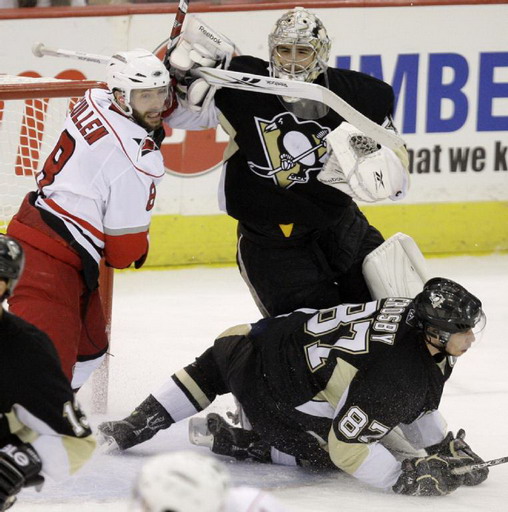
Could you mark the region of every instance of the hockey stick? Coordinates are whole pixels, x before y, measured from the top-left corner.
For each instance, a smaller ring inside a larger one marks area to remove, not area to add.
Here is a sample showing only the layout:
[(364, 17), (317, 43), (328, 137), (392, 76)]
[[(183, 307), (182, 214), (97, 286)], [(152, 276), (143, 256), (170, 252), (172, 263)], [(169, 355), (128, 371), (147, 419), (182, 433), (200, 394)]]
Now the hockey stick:
[[(102, 64), (109, 63), (110, 57), (89, 53), (77, 51), (50, 48), (39, 42), (35, 42), (32, 47), (32, 52), (35, 56), (40, 57), (49, 56), (69, 58)], [(164, 65), (168, 57), (168, 52), (175, 38), (181, 33), (182, 27), (188, 8), (189, 0), (179, 0), (178, 8), (170, 35), (168, 41), (166, 54), (164, 58)]]
[(494, 459), (481, 463), (472, 464), (467, 466), (456, 468), (452, 470), (451, 469), (451, 473), (455, 475), (460, 475), (468, 473), (477, 470), (492, 466), (503, 464), (508, 462), (508, 456)]
[(168, 53), (171, 48), (174, 41), (180, 34), (182, 29), (183, 23), (188, 10), (189, 4), (189, 0), (179, 0), (177, 12), (174, 21), (170, 35), (168, 40), (166, 54), (164, 60), (164, 64), (167, 65)]
[[(108, 63), (111, 57), (89, 53), (77, 51), (50, 48), (39, 42), (35, 42), (32, 47), (32, 53), (38, 57), (49, 56), (62, 57), (104, 64)], [(172, 28), (168, 41), (166, 54), (164, 58), (164, 65), (168, 57), (168, 52), (174, 40), (181, 32), (183, 24), (188, 8), (189, 0), (179, 0), (178, 8)]]
[(47, 47), (42, 43), (38, 42), (32, 46), (32, 53), (38, 57), (51, 56), (68, 58), (103, 64), (109, 63), (110, 57), (84, 52), (60, 49), (55, 49)]
[(203, 78), (211, 85), (267, 94), (296, 97), (318, 101), (323, 103), (329, 107), (351, 124), (370, 137), (393, 150), (397, 149), (405, 144), (404, 140), (392, 131), (385, 129), (362, 114), (337, 95), (328, 89), (317, 84), (292, 80), (275, 78), (259, 75), (206, 67), (200, 67), (193, 70), (193, 74)]

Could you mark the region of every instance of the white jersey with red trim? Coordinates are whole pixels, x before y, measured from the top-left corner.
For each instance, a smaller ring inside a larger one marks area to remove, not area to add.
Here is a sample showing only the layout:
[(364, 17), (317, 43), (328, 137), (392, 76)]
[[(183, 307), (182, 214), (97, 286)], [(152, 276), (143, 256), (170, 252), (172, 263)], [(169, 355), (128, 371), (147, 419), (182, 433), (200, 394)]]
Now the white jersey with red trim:
[(75, 106), (66, 119), (60, 138), (37, 178), (40, 194), (35, 204), (62, 220), (74, 239), (98, 263), (103, 254), (108, 264), (116, 268), (124, 268), (143, 257), (148, 252), (148, 231), (158, 183), (164, 175), (163, 157), (156, 144), (147, 131), (118, 109), (112, 102), (112, 92), (100, 89), (90, 89)]
[(225, 503), (223, 507), (223, 512), (290, 512), (287, 508), (283, 507), (272, 495), (263, 490), (251, 487), (241, 486), (231, 488), (227, 494)]

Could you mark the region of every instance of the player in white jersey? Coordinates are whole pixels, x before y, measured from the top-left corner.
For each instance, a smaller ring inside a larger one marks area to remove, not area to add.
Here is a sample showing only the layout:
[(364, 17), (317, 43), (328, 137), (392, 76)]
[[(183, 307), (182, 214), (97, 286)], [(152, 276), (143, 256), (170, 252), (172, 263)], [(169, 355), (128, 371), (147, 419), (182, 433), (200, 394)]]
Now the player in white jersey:
[(224, 465), (212, 457), (189, 451), (183, 451), (159, 455), (150, 459), (143, 467), (135, 483), (131, 511), (136, 512), (162, 512), (166, 511), (181, 512), (282, 512), (288, 511), (272, 495), (259, 489), (245, 486), (237, 487), (230, 487), (230, 477)]
[(28, 194), (8, 228), (8, 233), (21, 242), (26, 252), (27, 270), (10, 300), (11, 311), (32, 323), (48, 334), (56, 346), (65, 373), (76, 390), (101, 363), (109, 344), (98, 286), (99, 264), (102, 257), (109, 267), (124, 268), (134, 263), (137, 269), (145, 262), (149, 247), (148, 234), (157, 186), (164, 174), (163, 159), (159, 147), (164, 137), (162, 117), (167, 116), (174, 107), (168, 108), (170, 76), (159, 58), (145, 50), (118, 52), (108, 63), (107, 82), (109, 90), (91, 89), (75, 106), (67, 117), (59, 139), (37, 177), (37, 190)]

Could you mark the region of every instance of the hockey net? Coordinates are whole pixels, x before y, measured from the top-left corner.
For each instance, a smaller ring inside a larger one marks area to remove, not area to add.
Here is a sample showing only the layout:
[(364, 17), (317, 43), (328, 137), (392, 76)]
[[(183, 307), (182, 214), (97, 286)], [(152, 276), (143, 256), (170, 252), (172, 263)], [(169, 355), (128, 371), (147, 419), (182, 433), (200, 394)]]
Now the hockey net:
[[(8, 223), (19, 207), (26, 193), (36, 188), (35, 175), (40, 170), (59, 137), (67, 113), (89, 88), (106, 87), (102, 82), (83, 80), (66, 80), (51, 78), (41, 78), (22, 76), (0, 75), (0, 232), (5, 233)], [(107, 362), (94, 375), (91, 383), (93, 408), (95, 412), (105, 412), (107, 405)], [(109, 327), (111, 321), (112, 299), (112, 270), (102, 267), (100, 288)]]

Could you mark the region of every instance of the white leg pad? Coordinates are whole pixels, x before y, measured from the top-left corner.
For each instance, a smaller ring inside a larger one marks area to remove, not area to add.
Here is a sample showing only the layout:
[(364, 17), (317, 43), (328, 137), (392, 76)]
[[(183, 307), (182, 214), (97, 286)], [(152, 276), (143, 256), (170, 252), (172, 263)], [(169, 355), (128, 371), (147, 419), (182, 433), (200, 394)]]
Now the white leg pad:
[(422, 290), (425, 283), (428, 279), (428, 273), (425, 259), (415, 241), (409, 235), (398, 233), (388, 239), (380, 246), (365, 257), (362, 268), (364, 276), (370, 291), (374, 299), (389, 297), (404, 297), (413, 298)]

